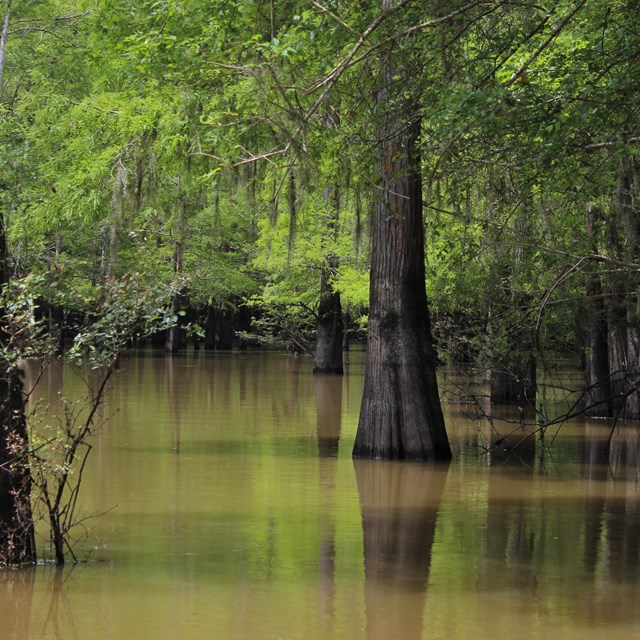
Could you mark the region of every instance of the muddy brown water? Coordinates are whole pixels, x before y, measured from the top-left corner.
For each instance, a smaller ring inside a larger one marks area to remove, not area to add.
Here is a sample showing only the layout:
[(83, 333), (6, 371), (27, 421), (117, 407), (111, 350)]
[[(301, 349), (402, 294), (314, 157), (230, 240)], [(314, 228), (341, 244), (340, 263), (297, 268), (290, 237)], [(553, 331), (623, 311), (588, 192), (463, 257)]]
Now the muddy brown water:
[[(490, 422), (476, 418), (472, 405), (445, 404), (445, 415), (456, 459), (449, 467), (352, 461), (349, 455), (356, 429), (363, 377), (362, 354), (353, 352), (345, 377), (313, 376), (309, 359), (267, 352), (190, 354), (169, 358), (148, 351), (125, 361), (102, 412), (106, 422), (95, 440), (82, 491), (81, 512), (101, 514), (89, 521), (92, 533), (78, 555), (91, 561), (58, 571), (47, 564), (28, 571), (0, 571), (0, 639), (258, 639), (545, 639), (628, 639), (640, 637), (640, 439), (635, 425), (623, 425), (615, 432), (609, 459), (601, 453), (612, 426), (606, 421), (577, 421), (563, 426), (548, 452), (532, 437), (513, 456), (504, 451), (487, 456), (481, 447), (492, 435)], [(56, 365), (40, 380), (38, 392), (56, 411), (61, 388), (68, 397), (84, 395), (82, 377), (70, 367)], [(512, 432), (514, 427), (498, 421), (493, 427)]]

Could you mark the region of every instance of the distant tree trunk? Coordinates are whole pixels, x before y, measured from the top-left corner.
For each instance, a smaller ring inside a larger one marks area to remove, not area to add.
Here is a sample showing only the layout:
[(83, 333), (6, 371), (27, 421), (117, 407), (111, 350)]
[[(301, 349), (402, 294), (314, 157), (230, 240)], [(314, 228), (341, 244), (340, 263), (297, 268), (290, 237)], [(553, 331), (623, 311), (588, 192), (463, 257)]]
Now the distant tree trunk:
[(2, 24), (2, 28), (0, 32), (0, 100), (3, 92), (3, 77), (4, 75), (6, 46), (9, 33), (9, 28), (12, 4), (12, 0), (6, 0), (6, 6), (5, 13)]
[[(537, 337), (532, 327), (527, 325), (527, 314), (521, 311), (532, 305), (532, 296), (519, 285), (522, 281), (531, 282), (533, 276), (529, 262), (526, 258), (525, 253), (531, 230), (531, 208), (524, 203), (531, 199), (530, 186), (526, 186), (525, 197), (520, 194), (519, 199), (523, 201), (518, 207), (519, 215), (515, 218), (513, 232), (515, 240), (513, 246), (505, 253), (500, 271), (500, 282), (510, 282), (510, 287), (502, 289), (500, 298), (495, 300), (494, 305), (497, 312), (493, 314), (496, 318), (505, 314), (516, 314), (511, 324), (515, 327), (504, 332), (504, 323), (500, 323), (502, 330), (497, 336), (491, 336), (492, 350), (489, 379), (490, 387), (490, 399), (492, 403), (517, 405), (522, 409), (536, 407), (537, 377), (535, 351)], [(506, 195), (500, 187), (499, 192), (504, 199)]]
[[(338, 265), (338, 258), (331, 254), (325, 257), (325, 263), (321, 270), (320, 295), (313, 366), (314, 373), (322, 373), (343, 374), (343, 358), (342, 354), (343, 332), (342, 313), (340, 295), (333, 287), (332, 278), (336, 273)], [(336, 187), (327, 188), (325, 197), (330, 211), (327, 216), (327, 234), (336, 237), (340, 204), (340, 190)]]
[(209, 306), (206, 313), (204, 331), (205, 332), (204, 345), (206, 349), (227, 350), (232, 349), (233, 345), (234, 332), (233, 325), (233, 315), (232, 310), (214, 306)]
[[(612, 415), (634, 419), (640, 419), (640, 392), (638, 392), (640, 367), (640, 321), (638, 310), (640, 291), (637, 273), (616, 273), (610, 274), (608, 284), (608, 350), (612, 403)], [(638, 202), (640, 196), (640, 173), (634, 160), (625, 156), (621, 160), (610, 232), (610, 250), (618, 259), (636, 263), (640, 255), (639, 229), (640, 217)]]
[(31, 507), (31, 480), (28, 457), (28, 439), (24, 407), (24, 400), (19, 371), (11, 364), (2, 361), (0, 376), (0, 564), (20, 564), (36, 562), (34, 528)]
[[(372, 236), (369, 321), (363, 397), (353, 456), (384, 459), (449, 460), (451, 455), (439, 398), (435, 367), (436, 358), (433, 346), (425, 286), (421, 167), (418, 148), (421, 126), (416, 105), (404, 96), (410, 70), (398, 67), (390, 47), (383, 55), (381, 74), (383, 85), (375, 97), (381, 121), (379, 133), (379, 197), (372, 219)], [(383, 0), (382, 7), (385, 11), (393, 7), (393, 0)]]
[[(587, 333), (588, 346), (585, 367), (587, 387), (586, 415), (590, 416), (605, 417), (612, 415), (612, 400), (610, 379), (608, 329), (605, 306), (600, 275), (596, 273), (590, 277), (587, 292), (587, 298), (591, 312), (590, 322)], [(598, 212), (591, 204), (588, 209), (587, 224), (587, 234), (592, 240), (592, 251), (597, 254), (597, 247), (595, 241)]]
[(609, 351), (608, 330), (604, 305), (601, 296), (599, 299), (597, 293), (591, 293), (591, 307), (593, 315), (588, 333), (588, 342), (589, 352), (586, 363), (587, 393), (588, 398), (587, 402), (586, 415), (591, 416), (607, 417), (612, 415), (612, 398), (608, 352)]
[(122, 158), (120, 156), (114, 169), (114, 180), (109, 221), (103, 226), (103, 243), (101, 263), (101, 279), (112, 281), (116, 276), (116, 270), (118, 258), (120, 239), (120, 228), (124, 219), (127, 196), (128, 182), (128, 174)]
[[(20, 372), (15, 363), (0, 357), (0, 564), (19, 564), (35, 562), (36, 558), (34, 526), (31, 505), (31, 479), (28, 456), (28, 437), (25, 414), (25, 402)], [(9, 277), (6, 250), (6, 230), (3, 218), (0, 222), (0, 287), (5, 287), (9, 281)], [(3, 326), (0, 326), (0, 344), (4, 349), (11, 350), (10, 337)], [(4, 323), (4, 310), (0, 307), (0, 323)]]
[(512, 353), (501, 358), (498, 364), (492, 367), (490, 373), (490, 398), (492, 403), (499, 404), (513, 404), (522, 407), (535, 407), (536, 389), (536, 368), (533, 356), (526, 352), (526, 342), (519, 342), (515, 339)]
[[(165, 349), (166, 353), (177, 353), (186, 343), (186, 334), (185, 329), (180, 325), (180, 317), (167, 331)], [(177, 240), (174, 250), (174, 271), (176, 277), (180, 277), (182, 270), (183, 251), (182, 244), (182, 240)], [(172, 302), (172, 310), (177, 317), (183, 308), (184, 298), (180, 291), (176, 291), (173, 295)]]
[(340, 293), (334, 290), (330, 279), (334, 273), (330, 265), (322, 268), (321, 281), (320, 300), (318, 313), (315, 350), (313, 364), (313, 373), (322, 373), (343, 374), (343, 330)]
[[(626, 291), (626, 321), (627, 325), (626, 346), (626, 362), (625, 417), (631, 419), (640, 419), (640, 317), (639, 309), (640, 299), (640, 286), (636, 273), (629, 273)], [(624, 157), (621, 161), (620, 189), (620, 211), (625, 240), (625, 258), (628, 263), (637, 263), (640, 256), (640, 170), (634, 157)]]
[(351, 322), (351, 315), (348, 311), (344, 311), (342, 320), (343, 326), (343, 333), (342, 348), (343, 352), (348, 352), (350, 349), (350, 342), (349, 329)]

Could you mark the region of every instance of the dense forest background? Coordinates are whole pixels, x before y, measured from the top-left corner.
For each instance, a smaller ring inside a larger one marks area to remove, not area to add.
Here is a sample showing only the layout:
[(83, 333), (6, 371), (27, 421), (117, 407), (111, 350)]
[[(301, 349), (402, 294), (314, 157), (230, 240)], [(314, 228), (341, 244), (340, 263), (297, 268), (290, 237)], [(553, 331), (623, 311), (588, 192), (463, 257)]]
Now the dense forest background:
[[(239, 340), (273, 343), (315, 355), (318, 370), (341, 370), (341, 355), (318, 355), (317, 342), (342, 340), (342, 328), (362, 339), (368, 313), (371, 217), (380, 187), (379, 134), (384, 113), (410, 101), (418, 118), (426, 247), (426, 283), (439, 359), (470, 362), (486, 373), (493, 401), (533, 403), (539, 377), (569, 355), (584, 373), (583, 408), (592, 414), (640, 418), (638, 355), (640, 348), (638, 106), (639, 52), (638, 3), (631, 0), (555, 2), (547, 5), (492, 0), (468, 2), (421, 0), (395, 2), (260, 0), (139, 0), (129, 3), (75, 0), (4, 0), (0, 52), (0, 197), (2, 282), (26, 279), (34, 309), (62, 339), (94, 312), (108, 284), (135, 277), (140, 289), (163, 287), (181, 324), (158, 338), (172, 352), (186, 345), (185, 324), (200, 325), (200, 342), (209, 348), (229, 348)], [(394, 76), (380, 72), (390, 51), (403, 68)], [(392, 85), (383, 109), (378, 99), (382, 82)]]

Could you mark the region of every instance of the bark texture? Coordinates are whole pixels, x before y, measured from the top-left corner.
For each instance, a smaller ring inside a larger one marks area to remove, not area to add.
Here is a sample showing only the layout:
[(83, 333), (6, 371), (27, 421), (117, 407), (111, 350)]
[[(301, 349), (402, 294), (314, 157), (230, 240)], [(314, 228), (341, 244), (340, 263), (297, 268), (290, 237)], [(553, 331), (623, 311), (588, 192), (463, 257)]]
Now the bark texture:
[(399, 103), (399, 85), (409, 77), (408, 70), (399, 69), (390, 50), (383, 60), (383, 85), (376, 98), (382, 123), (379, 139), (379, 199), (373, 213), (369, 321), (363, 397), (353, 456), (384, 459), (447, 460), (451, 455), (439, 398), (435, 367), (435, 359), (425, 286), (422, 190), (418, 144), (421, 128), (415, 105), (407, 99)]
[(31, 505), (31, 481), (28, 456), (28, 441), (21, 379), (18, 370), (3, 363), (2, 377), (0, 381), (0, 564), (15, 565), (35, 562), (36, 557), (34, 529)]
[(343, 325), (340, 294), (332, 288), (330, 279), (332, 270), (328, 267), (322, 269), (320, 297), (316, 335), (316, 344), (313, 363), (313, 369), (315, 373), (322, 373), (343, 374)]
[[(601, 279), (600, 274), (594, 273), (588, 282), (587, 297), (589, 301), (591, 315), (587, 333), (588, 348), (585, 366), (585, 370), (587, 386), (585, 415), (604, 418), (612, 415), (612, 397), (610, 380), (608, 326)], [(587, 234), (592, 240), (592, 252), (597, 254), (597, 246), (594, 240), (600, 212), (594, 207), (590, 205), (587, 212)]]
[[(338, 257), (330, 253), (325, 258), (325, 262), (321, 271), (320, 296), (316, 332), (316, 341), (313, 366), (314, 373), (320, 373), (343, 374), (343, 325), (340, 293), (333, 288), (332, 278), (338, 270)], [(328, 187), (325, 192), (328, 211), (326, 218), (327, 235), (335, 240), (339, 221), (340, 199), (340, 189), (335, 184), (332, 188)]]
[[(596, 388), (601, 396), (599, 406), (604, 407), (598, 414), (640, 420), (640, 282), (636, 271), (615, 269), (602, 278), (603, 300), (599, 303), (596, 295), (593, 304), (601, 304), (604, 309), (596, 314), (597, 327), (591, 332), (590, 357), (588, 361), (587, 380), (589, 392)], [(621, 159), (614, 203), (608, 233), (608, 250), (618, 260), (635, 264), (640, 258), (640, 168), (635, 159), (626, 156)], [(609, 393), (609, 400), (605, 399), (604, 393)]]
[[(31, 477), (29, 463), (29, 446), (25, 412), (25, 401), (20, 371), (15, 363), (0, 353), (0, 564), (15, 565), (35, 562), (36, 556), (34, 526), (31, 505)], [(0, 218), (0, 289), (9, 283), (9, 272), (6, 248), (7, 244), (5, 220)], [(5, 326), (5, 310), (0, 307), (0, 350), (11, 352), (15, 347)]]
[(3, 81), (6, 57), (6, 46), (9, 33), (9, 28), (12, 4), (13, 0), (7, 0), (6, 5), (4, 18), (2, 24), (2, 28), (0, 32), (0, 98), (2, 97), (3, 89)]

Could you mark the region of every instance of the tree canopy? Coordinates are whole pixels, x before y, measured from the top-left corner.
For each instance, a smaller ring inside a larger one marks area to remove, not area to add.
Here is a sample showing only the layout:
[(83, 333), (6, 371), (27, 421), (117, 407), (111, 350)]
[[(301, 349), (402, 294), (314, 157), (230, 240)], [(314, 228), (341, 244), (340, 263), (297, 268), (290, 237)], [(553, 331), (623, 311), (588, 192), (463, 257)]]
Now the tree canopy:
[[(175, 314), (203, 325), (212, 346), (230, 346), (222, 323), (245, 337), (318, 354), (322, 321), (331, 313), (345, 316), (349, 332), (366, 326), (369, 314), (370, 224), (380, 193), (380, 130), (393, 114), (398, 131), (415, 124), (424, 216), (426, 284), (437, 353), (441, 360), (471, 361), (487, 372), (493, 399), (535, 405), (536, 373), (571, 353), (585, 372), (584, 405), (593, 412), (640, 417), (637, 387), (639, 261), (638, 77), (640, 42), (634, 1), (565, 0), (547, 5), (494, 0), (366, 2), (351, 0), (138, 0), (123, 4), (97, 0), (4, 0), (0, 62), (0, 207), (3, 223), (2, 267), (10, 277), (42, 276), (37, 306), (61, 327), (65, 318), (86, 314), (101, 298), (105, 284), (132, 274), (172, 291)], [(385, 55), (392, 55), (407, 72), (386, 73)], [(185, 338), (173, 337), (170, 349), (180, 348)], [(409, 100), (413, 114), (402, 112)]]

